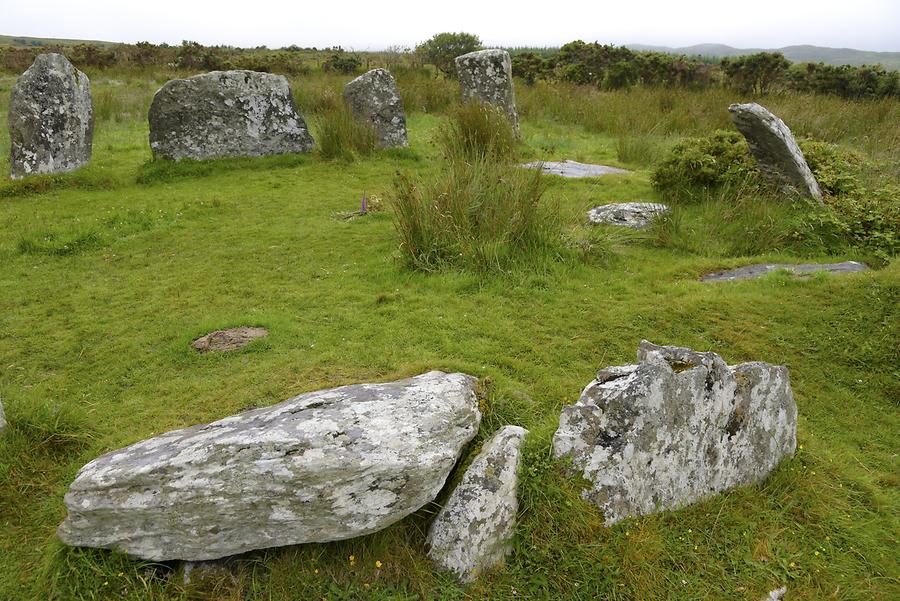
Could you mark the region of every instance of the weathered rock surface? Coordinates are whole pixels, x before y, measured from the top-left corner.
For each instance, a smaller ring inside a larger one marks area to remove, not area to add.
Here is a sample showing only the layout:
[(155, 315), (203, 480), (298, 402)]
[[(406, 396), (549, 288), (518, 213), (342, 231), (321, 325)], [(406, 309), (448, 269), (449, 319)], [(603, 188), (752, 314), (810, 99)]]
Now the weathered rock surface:
[(30, 175), (69, 172), (87, 164), (91, 160), (93, 129), (93, 112), (89, 78), (79, 71), (61, 54), (39, 54), (12, 88), (8, 117), (11, 147), (10, 152), (11, 177), (17, 179)]
[(559, 162), (543, 162), (539, 161), (523, 164), (524, 168), (542, 169), (543, 173), (569, 178), (584, 178), (599, 177), (604, 175), (629, 173), (629, 171), (624, 169), (601, 165), (579, 163), (575, 161), (564, 160)]
[(2, 434), (5, 430), (7, 426), (7, 422), (6, 421), (4, 412), (2, 402), (0, 402), (0, 434)]
[(456, 57), (455, 64), (460, 83), (463, 100), (475, 100), (498, 107), (506, 114), (517, 135), (519, 134), (519, 120), (516, 108), (510, 56), (505, 50), (491, 49), (473, 52)]
[(303, 153), (312, 150), (314, 143), (305, 122), (296, 109), (288, 82), (284, 76), (243, 70), (217, 71), (169, 81), (155, 93), (149, 112), (150, 146), (155, 155), (174, 160), (189, 159), (201, 160), (225, 157), (248, 157), (290, 153)]
[(627, 517), (676, 508), (702, 500), (724, 490), (757, 482), (766, 476), (785, 457), (795, 452), (797, 411), (786, 368), (756, 361), (728, 367), (717, 354), (677, 347), (657, 346), (643, 340), (638, 351), (638, 364), (604, 368), (584, 390), (577, 404), (564, 408), (552, 443), (555, 457), (570, 457), (574, 468), (592, 485), (583, 495), (603, 510), (608, 525)]
[(787, 192), (795, 192), (822, 202), (821, 190), (790, 130), (784, 122), (761, 105), (754, 103), (734, 104), (729, 106), (733, 122), (746, 139), (763, 175)]
[(461, 482), (450, 496), (430, 527), (427, 539), (429, 557), (441, 569), (452, 572), (463, 582), (471, 582), (482, 572), (500, 563), (510, 550), (509, 541), (513, 534), (518, 507), (517, 486), (517, 472), (520, 462), (520, 446), (527, 433), (525, 429), (515, 426), (506, 426), (496, 433), (484, 446), (465, 473)]
[(394, 79), (390, 72), (384, 69), (378, 68), (369, 71), (345, 85), (343, 97), (356, 119), (373, 125), (377, 134), (379, 148), (404, 147), (408, 146), (405, 114), (400, 96)]
[(865, 264), (853, 261), (844, 261), (846, 262), (828, 263), (788, 264), (755, 264), (709, 274), (700, 277), (701, 281), (731, 281), (758, 278), (775, 271), (786, 270), (797, 275), (808, 275), (819, 272), (838, 273), (850, 273), (864, 271), (868, 269)]
[(268, 335), (268, 330), (261, 327), (238, 327), (224, 330), (217, 330), (203, 336), (193, 341), (191, 345), (197, 352), (203, 354), (209, 352), (225, 352), (232, 351), (247, 345), (254, 340)]
[(382, 384), (359, 384), (304, 394), (270, 407), (248, 411), (215, 422), (163, 434), (102, 456), (82, 468), (64, 498), (69, 515), (58, 529), (58, 537), (68, 545), (113, 548), (150, 560), (209, 560), (267, 547), (345, 539), (375, 532), (414, 512), (436, 497), (463, 448), (476, 433), (480, 420), (473, 376), (433, 371), (413, 378)]
[(596, 225), (603, 224), (608, 224), (639, 229), (649, 226), (654, 219), (671, 211), (667, 205), (657, 203), (635, 202), (625, 202), (598, 206), (591, 209), (588, 213), (588, 218), (591, 223)]

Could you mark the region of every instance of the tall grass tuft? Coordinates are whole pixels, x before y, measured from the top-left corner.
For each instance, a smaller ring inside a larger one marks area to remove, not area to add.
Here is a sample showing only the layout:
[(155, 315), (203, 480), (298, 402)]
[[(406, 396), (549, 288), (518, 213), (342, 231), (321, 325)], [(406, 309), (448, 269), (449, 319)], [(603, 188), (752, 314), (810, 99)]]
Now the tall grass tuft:
[(316, 116), (313, 122), (318, 153), (324, 158), (331, 159), (353, 160), (359, 156), (367, 156), (373, 153), (376, 147), (377, 137), (374, 127), (370, 124), (356, 120), (349, 109), (342, 103)]
[(520, 169), (485, 156), (476, 156), (468, 160), (450, 160), (446, 168), (431, 179), (420, 182), (402, 174), (396, 177), (392, 202), (403, 258), (413, 267), (425, 271), (434, 271), (451, 266), (481, 272), (505, 272), (516, 264), (525, 263), (558, 251), (562, 242), (558, 213), (543, 200), (546, 184), (540, 171)]
[(511, 125), (504, 113), (492, 106), (473, 101), (469, 101), (462, 104), (454, 110), (449, 121), (438, 131), (437, 141), (447, 159), (454, 160), (468, 160), (486, 157), (496, 160), (512, 159), (516, 146), (516, 138)]

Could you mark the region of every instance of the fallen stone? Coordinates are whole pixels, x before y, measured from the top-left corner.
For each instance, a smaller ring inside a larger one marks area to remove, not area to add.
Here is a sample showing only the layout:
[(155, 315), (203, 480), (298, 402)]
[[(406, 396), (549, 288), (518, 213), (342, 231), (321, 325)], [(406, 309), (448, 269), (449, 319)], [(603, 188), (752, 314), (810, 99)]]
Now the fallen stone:
[(200, 160), (228, 157), (251, 157), (289, 153), (305, 153), (313, 149), (314, 143), (305, 122), (296, 109), (288, 82), (284, 76), (251, 71), (235, 70), (231, 71), (217, 71), (169, 81), (155, 93), (149, 112), (150, 145), (154, 155), (173, 160), (191, 159)]
[(798, 193), (822, 203), (822, 195), (821, 190), (790, 130), (784, 122), (761, 105), (754, 103), (734, 104), (729, 106), (733, 122), (746, 139), (763, 175), (787, 193)]
[(481, 417), (475, 392), (477, 380), (464, 374), (433, 371), (413, 378), (381, 384), (360, 384), (303, 394), (273, 406), (247, 411), (212, 423), (170, 432), (104, 455), (82, 467), (64, 499), (69, 514), (57, 530), (59, 538), (68, 545), (116, 549), (144, 559), (204, 561), (268, 547), (348, 539), (384, 529), (435, 499), (463, 448), (477, 432)]
[(379, 148), (404, 147), (408, 146), (405, 114), (400, 96), (394, 79), (390, 72), (384, 69), (378, 68), (367, 72), (345, 85), (343, 97), (355, 118), (373, 125), (377, 134)]
[(232, 351), (247, 345), (254, 340), (268, 335), (267, 329), (260, 327), (239, 327), (224, 330), (218, 330), (205, 335), (193, 341), (191, 345), (195, 350), (202, 354), (209, 352), (225, 352)]
[(90, 162), (92, 150), (93, 114), (89, 77), (77, 70), (62, 54), (38, 54), (33, 63), (17, 81), (12, 89), (8, 115), (10, 138), (10, 154), (11, 178), (16, 179), (31, 175), (70, 172)]
[(507, 115), (515, 133), (519, 136), (519, 120), (516, 108), (510, 56), (505, 50), (489, 49), (469, 53), (454, 58), (463, 100), (474, 100), (497, 107)]
[(510, 550), (509, 542), (513, 534), (518, 506), (517, 491), (517, 471), (521, 460), (520, 446), (527, 433), (525, 429), (515, 426), (505, 426), (488, 441), (466, 471), (461, 482), (453, 492), (429, 529), (427, 540), (428, 554), (438, 568), (454, 573), (463, 582), (472, 582), (481, 573), (501, 563)]
[(522, 167), (535, 169), (540, 168), (546, 174), (550, 174), (568, 178), (584, 178), (599, 177), (604, 175), (629, 173), (628, 170), (601, 165), (579, 163), (575, 161), (565, 160), (558, 162), (545, 162), (539, 161), (523, 164)]
[(787, 591), (787, 586), (782, 587), (769, 592), (761, 601), (778, 601), (783, 598)]
[(228, 578), (234, 581), (235, 575), (233, 571), (228, 558), (219, 560), (194, 562), (192, 561), (184, 562), (182, 569), (182, 581), (184, 585), (194, 584), (209, 580), (219, 580)]
[(775, 271), (785, 270), (797, 275), (804, 276), (819, 272), (836, 273), (850, 273), (864, 271), (868, 269), (865, 264), (853, 261), (830, 263), (790, 264), (756, 264), (708, 274), (701, 277), (701, 281), (731, 281), (758, 278)]
[(603, 510), (608, 526), (628, 517), (679, 508), (729, 489), (759, 482), (796, 449), (796, 411), (787, 368), (756, 361), (728, 367), (717, 354), (676, 347), (658, 346), (642, 340), (638, 353), (638, 364), (605, 368), (584, 390), (576, 404), (564, 408), (553, 441), (553, 456), (571, 458), (573, 468), (592, 484), (583, 496)]
[(591, 223), (596, 225), (603, 224), (609, 224), (638, 229), (649, 226), (654, 219), (671, 211), (667, 205), (657, 203), (635, 202), (625, 202), (598, 206), (591, 209), (588, 213), (588, 218)]

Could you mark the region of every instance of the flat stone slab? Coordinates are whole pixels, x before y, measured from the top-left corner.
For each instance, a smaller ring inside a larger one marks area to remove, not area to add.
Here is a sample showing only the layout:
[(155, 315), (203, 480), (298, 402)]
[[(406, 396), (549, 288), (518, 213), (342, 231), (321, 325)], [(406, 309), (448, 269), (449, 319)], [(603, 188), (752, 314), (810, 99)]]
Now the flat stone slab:
[(629, 170), (596, 164), (588, 164), (567, 160), (556, 162), (548, 162), (536, 161), (528, 163), (522, 165), (522, 167), (535, 169), (540, 167), (544, 173), (569, 178), (582, 178), (599, 177), (605, 175), (630, 173)]
[(190, 345), (201, 354), (209, 352), (225, 352), (235, 350), (247, 345), (254, 340), (268, 335), (267, 329), (260, 327), (238, 327), (225, 330), (218, 330), (205, 335), (193, 341)]
[(588, 213), (588, 219), (593, 225), (608, 224), (639, 229), (649, 226), (655, 217), (669, 213), (671, 209), (666, 205), (658, 203), (636, 202), (625, 202), (598, 206), (591, 209)]
[(758, 278), (775, 271), (784, 270), (803, 276), (819, 272), (838, 273), (849, 273), (865, 271), (869, 268), (865, 264), (853, 261), (834, 263), (784, 264), (758, 264), (745, 266), (729, 270), (717, 272), (705, 275), (700, 278), (701, 281), (731, 281)]

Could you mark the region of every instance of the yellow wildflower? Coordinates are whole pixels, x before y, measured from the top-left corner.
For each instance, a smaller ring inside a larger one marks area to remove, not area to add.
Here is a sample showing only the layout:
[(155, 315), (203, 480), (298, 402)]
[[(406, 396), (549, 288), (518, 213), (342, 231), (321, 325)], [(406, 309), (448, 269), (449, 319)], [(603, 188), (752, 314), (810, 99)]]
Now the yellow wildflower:
[(381, 561), (380, 560), (376, 560), (375, 565), (376, 569), (381, 569), (382, 565), (383, 565)]

